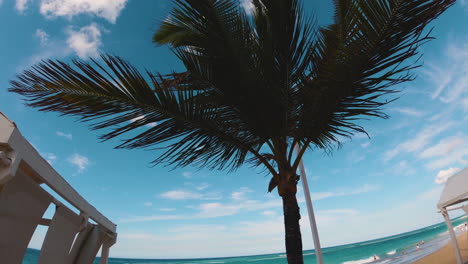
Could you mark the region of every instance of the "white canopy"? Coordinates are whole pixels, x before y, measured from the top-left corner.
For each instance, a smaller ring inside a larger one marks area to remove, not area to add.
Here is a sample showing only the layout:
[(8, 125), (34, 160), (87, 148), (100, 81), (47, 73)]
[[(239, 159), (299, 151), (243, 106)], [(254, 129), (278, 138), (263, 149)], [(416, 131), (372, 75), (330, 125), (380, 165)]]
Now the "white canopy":
[(440, 198), (439, 202), (437, 206), (440, 209), (444, 208), (451, 205), (462, 202), (468, 198), (468, 167), (449, 178), (445, 186)]
[(462, 170), (448, 179), (444, 188), (441, 195), (439, 202), (437, 206), (442, 214), (447, 225), (448, 229), (453, 245), (454, 245), (455, 255), (458, 264), (463, 264), (463, 261), (452, 224), (448, 214), (448, 210), (452, 210), (463, 209), (468, 215), (468, 204), (460, 207), (447, 209), (447, 207), (453, 205), (462, 203), (468, 200), (468, 167)]

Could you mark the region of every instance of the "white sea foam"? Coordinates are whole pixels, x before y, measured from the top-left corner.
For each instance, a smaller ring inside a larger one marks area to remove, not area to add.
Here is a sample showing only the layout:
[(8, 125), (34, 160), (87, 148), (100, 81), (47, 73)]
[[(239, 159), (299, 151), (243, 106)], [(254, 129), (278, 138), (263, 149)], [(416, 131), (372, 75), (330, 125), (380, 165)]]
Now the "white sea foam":
[[(341, 264), (361, 264), (370, 263), (374, 261), (374, 257), (372, 255), (371, 257), (364, 259), (349, 261), (344, 262)], [(381, 258), (377, 257), (377, 261), (378, 260)]]
[(262, 258), (260, 259), (246, 260), (250, 262), (255, 261), (268, 260), (275, 259), (284, 258), (282, 257), (274, 257), (270, 258)]
[(444, 236), (448, 235), (448, 231), (444, 231), (444, 232), (438, 234), (437, 236)]
[(386, 253), (388, 255), (392, 255), (396, 254), (396, 250), (393, 250)]

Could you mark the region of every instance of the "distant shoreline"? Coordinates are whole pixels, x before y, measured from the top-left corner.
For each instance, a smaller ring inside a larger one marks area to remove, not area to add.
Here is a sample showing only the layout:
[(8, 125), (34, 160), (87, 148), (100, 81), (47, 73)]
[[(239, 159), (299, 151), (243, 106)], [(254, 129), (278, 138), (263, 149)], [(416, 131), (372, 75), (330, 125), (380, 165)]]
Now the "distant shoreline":
[[(434, 252), (412, 263), (413, 264), (447, 264), (456, 263), (455, 253), (452, 241), (450, 240), (446, 245)], [(468, 232), (464, 231), (462, 234), (458, 235), (457, 239), (463, 261), (466, 262), (468, 261)]]

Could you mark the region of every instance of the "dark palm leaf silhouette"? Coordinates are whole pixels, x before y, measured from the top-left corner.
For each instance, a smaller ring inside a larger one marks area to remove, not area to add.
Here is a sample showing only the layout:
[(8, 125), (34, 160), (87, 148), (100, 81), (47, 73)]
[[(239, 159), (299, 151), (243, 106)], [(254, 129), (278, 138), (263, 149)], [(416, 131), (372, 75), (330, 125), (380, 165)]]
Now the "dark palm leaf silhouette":
[[(54, 111), (80, 117), (82, 121), (90, 121), (93, 129), (111, 129), (100, 138), (108, 140), (145, 126), (144, 132), (123, 141), (117, 148), (162, 148), (164, 152), (154, 160), (155, 164), (164, 163), (175, 167), (192, 165), (214, 169), (235, 169), (246, 163), (264, 167), (272, 176), (268, 191), (276, 189), (283, 200), (286, 236), (286, 250), (289, 263), (303, 263), (299, 208), (296, 199), (297, 178), (296, 169), (306, 149), (318, 148), (329, 150), (338, 143), (340, 137), (349, 137), (356, 133), (365, 133), (364, 128), (356, 124), (356, 120), (368, 117), (387, 117), (381, 110), (384, 105), (395, 99), (395, 85), (413, 80), (411, 70), (417, 67), (418, 47), (430, 39), (425, 27), (456, 1), (448, 0), (335, 0), (334, 21), (331, 25), (320, 27), (304, 13), (299, 0), (252, 0), (254, 7), (253, 16), (248, 16), (235, 0), (174, 0), (175, 8), (153, 36), (153, 42), (171, 46), (174, 53), (184, 64), (186, 71), (164, 74), (147, 72), (143, 74), (127, 62), (116, 56), (102, 55), (100, 60), (85, 61), (76, 59), (70, 65), (60, 61), (43, 61), (12, 80), (10, 91), (23, 95), (29, 105), (44, 111)], [(294, 158), (293, 150), (296, 143), (301, 147), (298, 155)], [(144, 125), (158, 123), (153, 128)]]

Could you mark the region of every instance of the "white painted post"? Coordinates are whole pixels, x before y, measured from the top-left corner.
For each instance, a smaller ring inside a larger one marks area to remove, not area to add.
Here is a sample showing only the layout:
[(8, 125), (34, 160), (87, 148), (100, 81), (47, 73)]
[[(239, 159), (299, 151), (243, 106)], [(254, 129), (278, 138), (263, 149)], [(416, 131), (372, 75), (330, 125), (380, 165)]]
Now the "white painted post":
[(108, 264), (108, 262), (110, 247), (111, 247), (116, 243), (117, 239), (117, 235), (116, 233), (112, 234), (108, 233), (105, 235), (109, 236), (104, 240), (102, 247), (101, 255), (101, 259), (100, 264)]
[(446, 223), (452, 242), (454, 246), (455, 254), (457, 260), (457, 264), (463, 264), (462, 258), (460, 252), (457, 240), (450, 218), (449, 218), (447, 210), (444, 208), (440, 210), (442, 214)]
[(105, 242), (102, 246), (101, 256), (100, 260), (100, 264), (108, 264), (109, 250), (110, 246), (109, 243)]
[[(318, 264), (323, 264), (323, 261), (321, 248), (318, 231), (315, 219), (309, 188), (303, 163), (301, 158), (300, 164), (299, 162), (300, 174), (301, 178), (307, 207), (308, 211), (310, 225), (314, 244), (316, 258)], [(295, 146), (296, 153), (299, 154), (300, 149), (298, 143)]]

